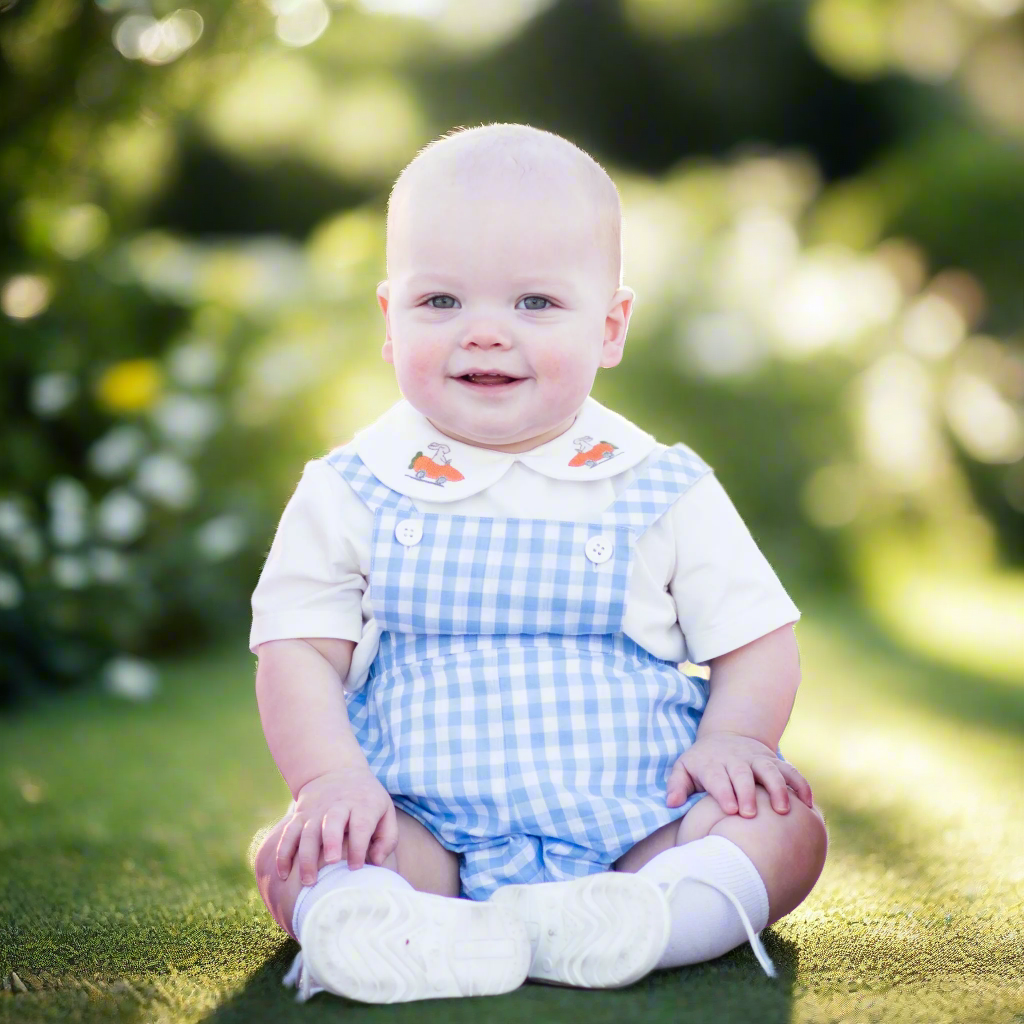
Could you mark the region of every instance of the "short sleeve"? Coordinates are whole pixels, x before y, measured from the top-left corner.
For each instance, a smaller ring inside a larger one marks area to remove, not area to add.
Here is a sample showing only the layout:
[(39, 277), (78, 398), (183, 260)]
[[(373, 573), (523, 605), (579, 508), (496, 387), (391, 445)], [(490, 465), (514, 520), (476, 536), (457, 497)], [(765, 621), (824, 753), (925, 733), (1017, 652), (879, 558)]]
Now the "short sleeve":
[(362, 520), (371, 514), (336, 472), (320, 459), (306, 464), (303, 475), (284, 511), (252, 599), (253, 615), (249, 646), (254, 653), (259, 644), (270, 640), (315, 637), (336, 638), (358, 642), (362, 633), (362, 596), (368, 583), (361, 569), (358, 545), (354, 539), (366, 527)]
[(800, 614), (714, 474), (706, 474), (670, 510), (676, 549), (676, 567), (669, 584), (690, 660), (699, 664), (738, 648), (800, 618)]

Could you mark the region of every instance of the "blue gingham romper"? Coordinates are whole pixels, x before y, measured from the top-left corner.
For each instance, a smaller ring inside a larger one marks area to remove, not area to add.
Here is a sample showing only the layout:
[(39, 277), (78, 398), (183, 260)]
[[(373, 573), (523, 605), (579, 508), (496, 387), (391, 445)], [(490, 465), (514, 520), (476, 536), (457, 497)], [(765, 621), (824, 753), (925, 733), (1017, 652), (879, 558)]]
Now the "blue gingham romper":
[(336, 452), (327, 459), (374, 513), (369, 596), (383, 635), (364, 687), (347, 696), (351, 725), (374, 773), (399, 807), (426, 826), (444, 847), (459, 853), (463, 894), (484, 900), (503, 884), (563, 880), (602, 871), (644, 837), (688, 812), (706, 793), (697, 792), (676, 809), (665, 805), (667, 777), (676, 759), (692, 745), (708, 696), (708, 682), (652, 655), (621, 631), (635, 541), (710, 468), (688, 449), (678, 445), (657, 456), (608, 508), (589, 522), (473, 517), (419, 512), (411, 500), (377, 480), (356, 455)]

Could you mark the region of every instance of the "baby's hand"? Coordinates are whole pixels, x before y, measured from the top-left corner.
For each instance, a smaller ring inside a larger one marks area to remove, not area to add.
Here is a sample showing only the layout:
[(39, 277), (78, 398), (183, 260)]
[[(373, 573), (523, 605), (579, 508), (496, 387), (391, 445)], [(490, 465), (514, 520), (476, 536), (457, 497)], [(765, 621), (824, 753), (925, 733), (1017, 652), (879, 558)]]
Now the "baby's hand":
[(379, 866), (396, 848), (398, 836), (396, 813), (391, 798), (368, 768), (355, 768), (340, 772), (328, 772), (309, 781), (298, 792), (295, 811), (282, 833), (277, 852), (277, 868), (281, 879), (288, 878), (297, 848), (300, 876), (305, 886), (316, 880), (321, 844), (326, 862), (338, 862), (347, 854), (349, 869), (360, 868), (366, 861)]
[(789, 797), (787, 783), (809, 807), (813, 803), (810, 785), (790, 763), (778, 759), (775, 752), (758, 740), (734, 733), (720, 732), (701, 736), (676, 762), (668, 780), (667, 803), (670, 807), (680, 806), (693, 793), (703, 789), (716, 799), (722, 810), (729, 814), (739, 813), (745, 817), (756, 817), (755, 784), (759, 781), (770, 796), (773, 809), (782, 815), (789, 812)]

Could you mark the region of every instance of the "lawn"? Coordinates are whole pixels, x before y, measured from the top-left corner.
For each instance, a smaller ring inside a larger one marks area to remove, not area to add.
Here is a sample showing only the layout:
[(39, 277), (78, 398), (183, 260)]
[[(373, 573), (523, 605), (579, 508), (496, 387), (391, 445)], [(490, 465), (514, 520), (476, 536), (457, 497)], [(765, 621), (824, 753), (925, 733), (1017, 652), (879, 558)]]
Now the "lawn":
[(901, 1022), (1007, 1024), (1024, 1019), (1024, 684), (944, 669), (899, 652), (846, 604), (805, 602), (805, 620), (799, 628), (805, 680), (781, 748), (807, 775), (830, 828), (830, 858), (816, 890), (794, 913), (762, 934), (781, 978), (765, 978), (747, 946), (707, 965), (656, 974), (625, 991), (585, 992), (530, 985), (503, 997), (367, 1008), (325, 995), (299, 1006), (278, 982), (297, 947), (275, 927), (258, 896), (246, 856), (251, 835), (281, 814), (289, 797), (263, 742), (253, 695), (253, 663), (240, 636), (237, 651), (164, 665), (164, 690), (154, 701), (138, 706), (85, 690), (0, 721), (0, 978), (16, 971), (28, 991), (0, 991), (0, 1022), (193, 1022), (384, 1021), (609, 1022)]

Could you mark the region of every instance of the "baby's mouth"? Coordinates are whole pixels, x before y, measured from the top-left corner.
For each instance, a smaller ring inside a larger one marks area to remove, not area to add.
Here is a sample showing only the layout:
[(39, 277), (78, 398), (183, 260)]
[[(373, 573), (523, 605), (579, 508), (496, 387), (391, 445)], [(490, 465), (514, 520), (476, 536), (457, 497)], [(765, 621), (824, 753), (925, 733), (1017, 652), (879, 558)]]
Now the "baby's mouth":
[(517, 382), (522, 379), (499, 374), (465, 374), (456, 379), (473, 384), (490, 386), (505, 385)]

